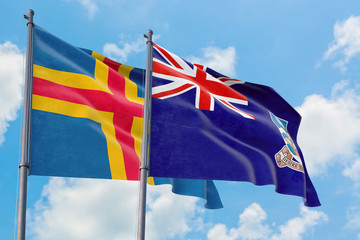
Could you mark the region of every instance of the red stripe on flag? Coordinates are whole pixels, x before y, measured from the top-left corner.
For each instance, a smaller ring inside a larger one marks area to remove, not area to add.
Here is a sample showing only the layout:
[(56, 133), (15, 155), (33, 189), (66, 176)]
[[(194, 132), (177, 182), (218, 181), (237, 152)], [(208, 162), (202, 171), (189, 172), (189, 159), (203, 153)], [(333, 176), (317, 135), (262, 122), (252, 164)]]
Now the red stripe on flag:
[(225, 105), (232, 109), (240, 114), (245, 115), (252, 119), (254, 119), (256, 118), (252, 115), (240, 110), (229, 103), (226, 101), (221, 99), (218, 101), (220, 101)]
[(195, 86), (192, 84), (184, 84), (177, 88), (167, 91), (155, 94), (154, 94), (151, 96), (157, 98), (168, 97), (170, 95), (174, 95), (190, 88), (192, 88)]
[(186, 79), (190, 80), (191, 78), (191, 76), (185, 74), (177, 71), (173, 69), (168, 65), (165, 65), (161, 63), (157, 62), (153, 62), (153, 72), (159, 74), (168, 75), (173, 77), (177, 77), (182, 79)]
[(169, 60), (171, 64), (177, 68), (182, 69), (183, 69), (178, 63), (178, 62), (174, 60), (172, 56), (165, 50), (161, 47), (154, 43), (154, 45), (157, 49), (158, 50)]
[(116, 71), (118, 71), (119, 67), (123, 64), (114, 61), (106, 57), (105, 58), (103, 62), (105, 64)]

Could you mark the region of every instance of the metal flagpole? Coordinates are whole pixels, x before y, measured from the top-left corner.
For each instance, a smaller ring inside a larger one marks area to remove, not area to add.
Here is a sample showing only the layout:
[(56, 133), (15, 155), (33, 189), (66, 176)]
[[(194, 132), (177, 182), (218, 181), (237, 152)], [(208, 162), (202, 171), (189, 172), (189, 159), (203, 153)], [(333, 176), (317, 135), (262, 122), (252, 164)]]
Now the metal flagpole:
[(145, 229), (146, 207), (146, 196), (148, 165), (149, 150), (150, 136), (150, 122), (151, 106), (151, 102), (152, 76), (152, 69), (153, 47), (152, 37), (153, 33), (152, 30), (148, 30), (147, 33), (149, 35), (144, 35), (145, 38), (147, 38), (147, 51), (146, 70), (145, 85), (144, 108), (143, 130), (142, 145), (142, 156), (140, 170), (140, 185), (139, 202), (138, 225), (137, 240), (145, 240)]
[(33, 36), (34, 26), (33, 19), (34, 11), (30, 9), (28, 12), (28, 16), (24, 15), (24, 18), (28, 19), (27, 26), (28, 30), (27, 35), (27, 45), (26, 56), (25, 77), (24, 99), (23, 114), (23, 121), (22, 138), (21, 161), (19, 165), (20, 171), (19, 192), (18, 213), (17, 236), (17, 240), (25, 240), (26, 216), (26, 208), (27, 186), (27, 178), (29, 166), (29, 152), (30, 132), (31, 110), (30, 112), (31, 104), (32, 82), (32, 77), (33, 69), (32, 65), (33, 53)]

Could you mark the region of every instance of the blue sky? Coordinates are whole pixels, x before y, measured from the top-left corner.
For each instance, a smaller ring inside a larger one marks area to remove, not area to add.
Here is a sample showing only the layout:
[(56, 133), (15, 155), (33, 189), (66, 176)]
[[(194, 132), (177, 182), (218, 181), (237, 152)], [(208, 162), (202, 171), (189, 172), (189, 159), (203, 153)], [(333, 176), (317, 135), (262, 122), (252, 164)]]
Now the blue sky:
[[(143, 68), (145, 64), (145, 44), (142, 36), (150, 27), (154, 32), (156, 42), (181, 57), (207, 65), (232, 77), (247, 81), (271, 86), (300, 112), (303, 118), (298, 137), (310, 175), (322, 203), (320, 208), (304, 208), (301, 198), (276, 194), (273, 186), (256, 187), (249, 183), (216, 182), (225, 207), (220, 210), (206, 210), (201, 199), (173, 195), (168, 187), (150, 187), (148, 194), (147, 239), (207, 239), (211, 240), (270, 239), (360, 239), (360, 7), (360, 1), (310, 1), (280, 0), (268, 1), (184, 1), (64, 0), (42, 1), (38, 0), (16, 1), (5, 0), (0, 2), (1, 16), (0, 45), (0, 234), (3, 239), (14, 239), (15, 231), (19, 158), (20, 150), (24, 53), (26, 45), (26, 22), (22, 17), (30, 7), (35, 10), (35, 23), (73, 45), (94, 50), (125, 64)], [(134, 182), (54, 178), (30, 176), (28, 186), (28, 210), (27, 239), (135, 239), (136, 229), (138, 183)]]

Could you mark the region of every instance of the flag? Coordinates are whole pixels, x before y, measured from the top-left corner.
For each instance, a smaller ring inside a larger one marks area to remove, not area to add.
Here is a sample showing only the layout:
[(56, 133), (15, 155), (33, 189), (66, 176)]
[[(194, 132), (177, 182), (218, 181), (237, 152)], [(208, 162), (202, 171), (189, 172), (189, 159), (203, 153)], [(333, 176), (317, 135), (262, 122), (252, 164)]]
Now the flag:
[[(140, 176), (139, 171), (141, 151), (142, 124), (143, 120), (144, 70), (120, 64), (92, 51), (75, 47), (54, 36), (36, 25), (34, 31), (34, 56), (31, 122), (30, 174), (35, 175), (130, 180), (139, 180)], [(164, 178), (148, 178), (148, 183), (157, 185), (162, 184), (173, 184), (173, 193), (201, 197), (207, 200), (206, 208), (221, 208), (222, 204), (215, 186), (211, 180), (190, 180), (186, 181)]]
[(153, 64), (153, 87), (151, 136), (150, 176), (163, 177), (245, 181), (260, 185), (274, 184), (276, 192), (304, 197), (305, 206), (320, 206), (317, 194), (307, 172), (302, 154), (296, 139), (301, 117), (287, 102), (270, 87), (229, 78), (207, 67), (197, 64), (192, 64), (159, 46), (154, 43)]

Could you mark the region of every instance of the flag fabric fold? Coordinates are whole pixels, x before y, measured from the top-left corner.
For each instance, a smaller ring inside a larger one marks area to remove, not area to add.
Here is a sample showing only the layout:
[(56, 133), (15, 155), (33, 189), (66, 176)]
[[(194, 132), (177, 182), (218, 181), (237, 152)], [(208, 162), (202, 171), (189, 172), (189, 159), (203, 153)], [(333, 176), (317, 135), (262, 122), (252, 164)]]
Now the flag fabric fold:
[[(139, 168), (141, 151), (142, 121), (143, 114), (144, 70), (124, 65), (111, 60), (95, 52), (75, 47), (54, 36), (36, 25), (34, 31), (34, 51), (33, 82), (30, 160), (30, 175), (36, 175), (131, 180), (139, 180)], [(190, 180), (159, 178), (149, 177), (148, 183), (157, 185), (162, 184), (173, 184), (173, 193), (200, 197), (206, 199), (206, 208), (221, 208), (222, 204), (216, 188), (211, 180)]]
[(151, 134), (150, 176), (159, 177), (166, 177), (242, 181), (252, 182), (256, 185), (274, 184), (276, 192), (303, 197), (305, 206), (319, 206), (320, 204), (316, 191), (308, 175), (302, 153), (296, 139), (301, 117), (282, 97), (269, 87), (229, 78), (207, 67), (197, 64), (192, 64), (159, 46), (154, 43), (153, 64), (153, 88)]

